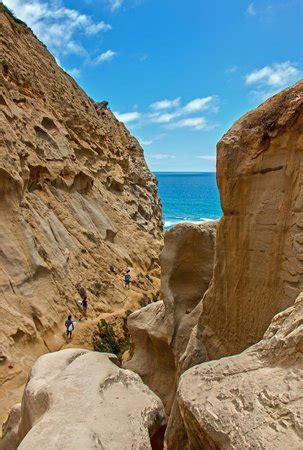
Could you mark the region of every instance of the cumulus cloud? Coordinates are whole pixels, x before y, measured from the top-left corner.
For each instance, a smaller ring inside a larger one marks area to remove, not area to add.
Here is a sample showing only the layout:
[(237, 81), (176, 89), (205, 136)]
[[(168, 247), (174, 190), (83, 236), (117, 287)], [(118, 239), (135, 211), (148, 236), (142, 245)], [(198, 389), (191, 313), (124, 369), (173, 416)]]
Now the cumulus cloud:
[(301, 74), (297, 67), (288, 61), (284, 62), (278, 63), (262, 67), (261, 69), (257, 69), (246, 75), (245, 80), (246, 85), (251, 88), (250, 95), (253, 98), (259, 101), (263, 101), (285, 88), (299, 79)]
[(181, 114), (178, 112), (173, 112), (175, 113), (171, 113), (155, 114), (155, 115), (153, 114), (149, 115), (151, 122), (156, 123), (167, 123), (171, 122), (174, 118), (178, 117)]
[(130, 112), (124, 113), (114, 112), (114, 114), (117, 118), (118, 120), (122, 122), (127, 123), (133, 122), (137, 120), (141, 117), (141, 113), (137, 112)]
[(176, 98), (171, 100), (167, 99), (157, 101), (151, 104), (150, 107), (155, 110), (161, 110), (168, 109), (170, 108), (179, 106), (180, 102), (180, 97)]
[(205, 97), (198, 97), (193, 99), (184, 105), (180, 105), (180, 97), (172, 100), (167, 99), (158, 101), (151, 104), (150, 107), (156, 111), (148, 114), (145, 117), (149, 122), (166, 125), (169, 129), (186, 127), (194, 129), (203, 129), (206, 121), (203, 117), (191, 117), (176, 121), (177, 118), (180, 119), (189, 115), (191, 116), (206, 110), (217, 112), (218, 109), (217, 104), (217, 96), (209, 96)]
[(102, 53), (96, 58), (95, 59), (95, 63), (103, 63), (110, 60), (115, 56), (117, 55), (117, 53), (111, 50), (107, 50), (107, 51)]
[(215, 100), (213, 96), (207, 96), (209, 97), (196, 98), (186, 104), (183, 108), (183, 113), (191, 113), (201, 111), (209, 108), (211, 103)]
[(270, 66), (265, 66), (261, 69), (255, 70), (250, 73), (246, 75), (245, 80), (247, 85), (260, 85), (281, 88), (292, 82), (299, 74), (299, 70), (292, 64), (288, 61), (281, 63), (277, 63)]
[[(179, 97), (171, 100), (160, 100), (149, 105), (149, 107), (155, 110), (152, 112), (128, 112), (123, 114), (117, 113), (118, 119), (125, 122), (136, 121), (136, 125), (141, 125), (151, 124), (158, 125), (164, 128), (172, 130), (179, 128), (185, 128), (193, 130), (210, 130), (215, 126), (210, 123), (208, 114), (213, 113), (218, 111), (216, 96), (210, 96), (206, 97), (198, 97), (182, 105)], [(202, 111), (205, 117), (200, 116)]]
[[(206, 97), (196, 98), (190, 101), (181, 108), (180, 103), (181, 98), (179, 97), (171, 100), (167, 99), (157, 101), (151, 104), (150, 107), (158, 112), (163, 110), (170, 109), (175, 109), (175, 113), (166, 113), (171, 115), (173, 119), (177, 115), (184, 115), (193, 113), (208, 109), (214, 104), (215, 98), (214, 96), (208, 96)], [(150, 117), (157, 117), (155, 115)]]
[(174, 129), (179, 128), (190, 128), (196, 130), (204, 130), (208, 128), (208, 126), (205, 118), (203, 117), (194, 117), (190, 118), (186, 118), (170, 124), (169, 123), (168, 128)]
[(26, 2), (22, 0), (3, 0), (4, 4), (14, 12), (16, 16), (25, 22), (34, 32), (56, 55), (61, 54), (73, 53), (83, 55), (87, 52), (77, 40), (77, 35), (82, 34), (91, 35), (95, 35), (100, 32), (110, 30), (111, 26), (103, 21), (96, 22), (89, 16), (74, 9), (64, 7), (61, 0), (55, 2), (50, 0), (27, 0)]

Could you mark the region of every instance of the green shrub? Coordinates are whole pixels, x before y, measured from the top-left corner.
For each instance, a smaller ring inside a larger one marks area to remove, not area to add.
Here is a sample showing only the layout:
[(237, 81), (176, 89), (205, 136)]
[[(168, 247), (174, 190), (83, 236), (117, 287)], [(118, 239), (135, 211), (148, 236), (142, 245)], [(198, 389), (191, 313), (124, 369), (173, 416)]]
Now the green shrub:
[(98, 324), (98, 327), (96, 331), (93, 336), (93, 347), (95, 351), (115, 354), (121, 361), (123, 353), (129, 348), (129, 340), (128, 338), (122, 342), (119, 342), (117, 339), (112, 325), (106, 322), (105, 319), (101, 319)]

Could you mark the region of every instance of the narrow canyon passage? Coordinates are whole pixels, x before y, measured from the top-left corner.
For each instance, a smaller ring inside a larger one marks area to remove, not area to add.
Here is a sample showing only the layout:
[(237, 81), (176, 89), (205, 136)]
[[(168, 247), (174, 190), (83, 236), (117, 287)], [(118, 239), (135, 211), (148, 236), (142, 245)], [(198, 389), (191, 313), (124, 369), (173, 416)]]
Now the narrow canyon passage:
[[(3, 423), (0, 450), (64, 450), (68, 448), (116, 450), (191, 450), (263, 448), (267, 450), (301, 449), (303, 441), (302, 377), (303, 373), (303, 187), (302, 178), (303, 80), (277, 93), (236, 121), (217, 143), (216, 172), (204, 179), (204, 200), (212, 214), (203, 218), (198, 210), (192, 213), (193, 222), (185, 222), (188, 198), (197, 191), (197, 177), (185, 171), (188, 164), (215, 160), (214, 155), (192, 154), (189, 136), (182, 151), (183, 175), (193, 186), (192, 192), (181, 194), (179, 178), (173, 171), (169, 221), (163, 213), (157, 178), (148, 168), (140, 141), (131, 135), (121, 119), (140, 132), (148, 122), (161, 130), (147, 145), (166, 139), (174, 132), (176, 148), (182, 141), (182, 129), (210, 135), (218, 131), (210, 119), (224, 106), (216, 94), (184, 100), (181, 95), (156, 101), (146, 97), (147, 109), (139, 113), (125, 73), (119, 82), (131, 97), (132, 111), (113, 113), (104, 95), (109, 87), (102, 78), (110, 68), (104, 63), (123, 54), (109, 49), (87, 63), (87, 72), (98, 70), (98, 102), (92, 100), (26, 24), (0, 2), (0, 43), (3, 54), (0, 64), (0, 418)], [(62, 0), (55, 5), (51, 20), (78, 18), (79, 36), (89, 42), (101, 29), (110, 31), (112, 27), (67, 7)], [(246, 76), (246, 86), (261, 80), (277, 80), (276, 71), (298, 73), (290, 62), (267, 66)], [(158, 164), (182, 164), (168, 152), (153, 155)], [(139, 4), (130, 9), (126, 1), (116, 6), (133, 17)], [(253, 2), (245, 15), (258, 16)], [(140, 56), (138, 62), (149, 64), (152, 58)], [(25, 5), (31, 15), (36, 0)], [(211, 204), (216, 195), (220, 197), (221, 206)], [(139, 2), (143, 9), (157, 2)], [(205, 187), (211, 178), (215, 191)], [(180, 10), (175, 1), (173, 11)]]

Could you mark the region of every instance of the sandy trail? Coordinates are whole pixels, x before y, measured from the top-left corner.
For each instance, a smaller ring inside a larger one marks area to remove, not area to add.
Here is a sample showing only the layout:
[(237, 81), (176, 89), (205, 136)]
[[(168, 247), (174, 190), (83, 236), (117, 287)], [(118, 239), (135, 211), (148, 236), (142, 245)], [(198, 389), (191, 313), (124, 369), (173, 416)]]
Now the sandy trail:
[(52, 335), (45, 336), (44, 339), (34, 343), (26, 343), (20, 346), (18, 364), (14, 363), (10, 369), (9, 375), (1, 373), (1, 366), (0, 369), (0, 420), (1, 425), (5, 422), (9, 411), (14, 404), (21, 402), (22, 397), (25, 385), (27, 381), (29, 371), (36, 360), (42, 355), (52, 351), (57, 351), (64, 348), (77, 347), (92, 349), (92, 331), (96, 326), (99, 320), (102, 318), (114, 323), (116, 318), (122, 318), (125, 314), (125, 310), (134, 310), (139, 308), (138, 301), (142, 296), (142, 291), (133, 287), (128, 291), (124, 291), (123, 300), (116, 306), (117, 310), (110, 313), (103, 313), (97, 316), (94, 311), (89, 309), (87, 319), (83, 318), (80, 322), (81, 312), (81, 308), (79, 308), (79, 313), (72, 316), (77, 322), (75, 330), (71, 341), (66, 341), (65, 328), (64, 322), (66, 318), (62, 319), (62, 323), (54, 330)]

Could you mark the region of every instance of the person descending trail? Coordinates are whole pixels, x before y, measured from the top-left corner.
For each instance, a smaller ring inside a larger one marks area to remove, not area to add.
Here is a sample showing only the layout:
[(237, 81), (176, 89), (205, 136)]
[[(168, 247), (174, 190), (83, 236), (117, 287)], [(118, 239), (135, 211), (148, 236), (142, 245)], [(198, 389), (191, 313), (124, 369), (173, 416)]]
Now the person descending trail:
[(86, 297), (84, 298), (83, 299), (81, 304), (83, 311), (83, 315), (84, 313), (85, 318), (87, 318), (87, 314), (88, 304), (87, 297)]
[(65, 320), (66, 332), (67, 340), (68, 338), (71, 339), (72, 337), (72, 333), (75, 327), (74, 325), (74, 321), (72, 319), (72, 315), (68, 315), (68, 317), (66, 321)]
[(124, 276), (124, 283), (125, 287), (129, 289), (130, 287), (131, 279), (130, 270), (127, 270), (127, 271)]
[(87, 300), (88, 295), (87, 290), (83, 286), (79, 288), (78, 291), (81, 297), (81, 300), (78, 300), (77, 303), (79, 307), (81, 310), (82, 314), (79, 318), (80, 323), (81, 322), (83, 318), (87, 319), (88, 299)]

